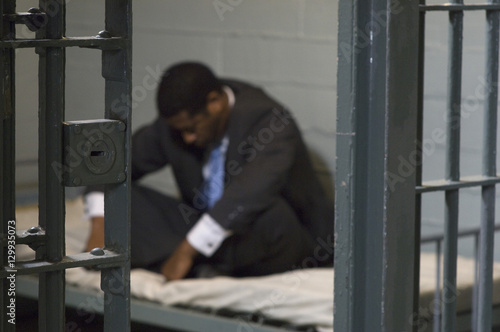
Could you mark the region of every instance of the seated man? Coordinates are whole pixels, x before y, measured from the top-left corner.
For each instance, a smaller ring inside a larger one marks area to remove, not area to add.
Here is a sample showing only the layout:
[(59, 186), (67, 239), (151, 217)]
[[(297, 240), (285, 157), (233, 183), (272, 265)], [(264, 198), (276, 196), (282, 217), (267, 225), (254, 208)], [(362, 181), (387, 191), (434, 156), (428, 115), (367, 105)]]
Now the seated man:
[[(297, 267), (331, 265), (333, 261), (333, 233), (334, 207), (316, 178), (308, 153), (296, 123), (286, 109), (258, 88), (238, 81), (219, 79), (203, 64), (187, 62), (174, 65), (165, 72), (157, 92), (158, 118), (152, 123), (138, 130), (132, 137), (131, 267), (157, 268), (169, 281), (197, 275), (197, 268), (209, 266), (226, 275), (239, 276), (262, 275), (286, 271)], [(137, 179), (170, 164), (182, 197), (178, 200), (137, 184)], [(87, 249), (103, 246), (102, 193), (97, 193), (95, 188), (88, 188), (86, 196), (87, 208), (92, 218), (92, 229)]]

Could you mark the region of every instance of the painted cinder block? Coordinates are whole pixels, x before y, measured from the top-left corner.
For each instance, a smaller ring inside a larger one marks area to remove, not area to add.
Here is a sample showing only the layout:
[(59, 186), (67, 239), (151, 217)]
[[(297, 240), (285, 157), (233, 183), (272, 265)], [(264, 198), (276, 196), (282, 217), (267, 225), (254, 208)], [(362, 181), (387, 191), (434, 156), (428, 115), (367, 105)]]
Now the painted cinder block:
[[(105, 2), (98, 0), (66, 0), (67, 7), (66, 8), (66, 22), (67, 20), (66, 32), (67, 36), (96, 36), (99, 31), (104, 30), (105, 26), (104, 20), (105, 16)], [(37, 8), (37, 5), (33, 6)]]
[(149, 27), (160, 30), (187, 31), (203, 33), (209, 33), (230, 34), (234, 33), (247, 34), (296, 34), (298, 27), (297, 11), (299, 0), (278, 1), (256, 0), (185, 0), (181, 1), (171, 0), (142, 0), (134, 3), (135, 27), (139, 29)]
[(336, 92), (334, 86), (319, 86), (281, 84), (270, 86), (266, 89), (280, 100), (286, 101), (287, 105), (297, 120), (301, 129), (306, 130), (312, 128), (324, 132), (334, 134), (336, 125)]
[(336, 56), (336, 48), (333, 43), (328, 44), (311, 42), (310, 43), (295, 39), (272, 39), (250, 38), (241, 39), (229, 38), (224, 41), (222, 53), (224, 54), (224, 72), (230, 74), (242, 77), (246, 76), (252, 80), (279, 82), (287, 82), (320, 85), (331, 85), (335, 78), (334, 60)]
[(315, 38), (313, 39), (323, 38), (329, 40), (337, 40), (338, 22), (337, 18), (338, 14), (338, 0), (325, 1), (323, 0), (307, 0), (302, 2), (304, 10), (303, 17), (303, 27), (302, 34), (306, 37)]

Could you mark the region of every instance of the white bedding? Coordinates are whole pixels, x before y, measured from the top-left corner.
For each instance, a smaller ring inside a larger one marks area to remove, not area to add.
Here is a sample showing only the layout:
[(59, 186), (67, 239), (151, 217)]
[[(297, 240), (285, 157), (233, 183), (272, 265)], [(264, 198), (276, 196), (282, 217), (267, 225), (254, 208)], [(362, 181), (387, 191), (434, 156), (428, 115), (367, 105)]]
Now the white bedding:
[[(295, 324), (309, 324), (317, 326), (322, 331), (333, 331), (333, 269), (323, 268), (319, 269), (304, 269), (263, 277), (241, 278), (218, 277), (210, 279), (196, 279), (166, 282), (161, 275), (141, 269), (134, 269), (131, 273), (131, 296), (167, 305), (180, 304), (216, 308), (230, 308), (237, 311), (259, 312), (271, 318), (282, 319)], [(88, 232), (88, 223), (82, 217), (83, 206), (81, 200), (77, 199), (67, 203), (66, 240), (68, 254), (81, 251)], [(436, 258), (434, 254), (423, 253), (421, 257), (421, 294), (420, 305), (424, 312), (431, 312), (434, 307), (434, 296), (436, 268)], [(470, 309), (473, 280), (473, 261), (459, 256), (456, 294), (458, 312)], [(90, 271), (80, 268), (67, 270), (66, 277), (68, 283), (95, 290), (100, 290), (100, 272)], [(26, 229), (37, 224), (37, 207), (24, 207), (17, 209), (17, 229)], [(495, 288), (493, 293), (494, 303), (500, 303), (500, 264), (496, 263), (494, 267)], [(18, 259), (29, 259), (32, 254), (30, 249), (19, 246), (17, 254)]]
[[(264, 277), (248, 278), (242, 278), (218, 277), (210, 279), (193, 279), (178, 281), (166, 282), (161, 275), (141, 269), (133, 269), (131, 273), (131, 292), (134, 297), (145, 299), (167, 305), (183, 304), (217, 309), (228, 308), (236, 311), (253, 312), (259, 312), (268, 317), (280, 319), (296, 324), (316, 325), (322, 331), (332, 331), (333, 317), (333, 269), (315, 269), (291, 272)], [(80, 269), (69, 269), (66, 274), (67, 282), (96, 290), (100, 288), (100, 278), (99, 273)]]

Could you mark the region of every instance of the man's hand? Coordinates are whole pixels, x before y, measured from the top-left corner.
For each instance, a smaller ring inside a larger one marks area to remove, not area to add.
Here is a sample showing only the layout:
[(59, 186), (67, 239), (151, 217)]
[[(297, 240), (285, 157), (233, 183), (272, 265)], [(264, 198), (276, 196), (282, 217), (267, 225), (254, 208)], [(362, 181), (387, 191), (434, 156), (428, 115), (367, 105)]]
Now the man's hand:
[(94, 217), (91, 221), (91, 231), (87, 243), (85, 251), (89, 252), (90, 251), (95, 248), (103, 248), (105, 240), (104, 239), (105, 228), (104, 225), (104, 217)]
[(179, 245), (171, 256), (164, 263), (161, 269), (161, 273), (165, 276), (167, 280), (176, 280), (181, 279), (187, 275), (193, 264), (194, 259), (199, 252), (193, 247), (189, 243), (185, 238)]

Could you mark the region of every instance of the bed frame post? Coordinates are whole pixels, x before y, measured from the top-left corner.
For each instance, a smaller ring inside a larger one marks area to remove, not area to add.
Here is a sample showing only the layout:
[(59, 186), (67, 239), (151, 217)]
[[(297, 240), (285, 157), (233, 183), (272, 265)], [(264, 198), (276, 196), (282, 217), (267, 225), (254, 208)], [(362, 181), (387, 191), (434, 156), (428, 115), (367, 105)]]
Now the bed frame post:
[(335, 308), (334, 329), (340, 331), (409, 331), (413, 329), (413, 319), (416, 313), (413, 290), (416, 276), (414, 270), (415, 240), (415, 201), (416, 167), (421, 161), (416, 148), (417, 128), (419, 13), (418, 1), (339, 0), (337, 141), (336, 204)]

